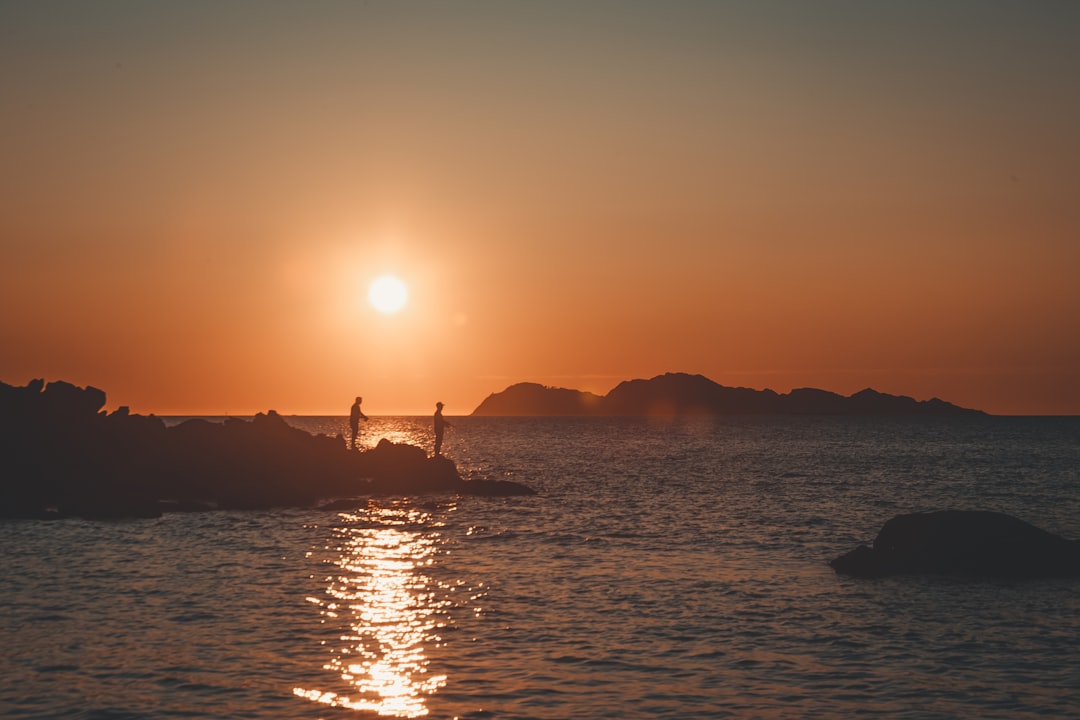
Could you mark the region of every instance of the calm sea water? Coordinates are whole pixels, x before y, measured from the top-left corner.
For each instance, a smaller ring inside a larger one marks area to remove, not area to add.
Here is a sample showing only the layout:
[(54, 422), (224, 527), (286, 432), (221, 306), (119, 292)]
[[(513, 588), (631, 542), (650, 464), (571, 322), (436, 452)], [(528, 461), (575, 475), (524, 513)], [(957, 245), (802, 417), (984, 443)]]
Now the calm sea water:
[[(999, 582), (918, 577), (855, 581), (834, 574), (825, 562), (873, 536), (885, 520), (898, 513), (951, 507), (1002, 510), (1068, 537), (1080, 538), (1080, 418), (869, 419), (817, 418), (684, 421), (459, 418), (444, 449), (466, 476), (514, 479), (540, 491), (537, 497), (496, 499), (441, 497), (365, 499), (352, 511), (219, 512), (110, 523), (77, 521), (0, 523), (0, 716), (18, 718), (375, 718), (771, 718), (870, 715), (918, 718), (1080, 717), (1080, 581)], [(382, 437), (430, 446), (429, 418), (376, 418), (364, 426), (366, 445)], [(344, 418), (291, 418), (298, 427), (334, 435), (344, 430)]]

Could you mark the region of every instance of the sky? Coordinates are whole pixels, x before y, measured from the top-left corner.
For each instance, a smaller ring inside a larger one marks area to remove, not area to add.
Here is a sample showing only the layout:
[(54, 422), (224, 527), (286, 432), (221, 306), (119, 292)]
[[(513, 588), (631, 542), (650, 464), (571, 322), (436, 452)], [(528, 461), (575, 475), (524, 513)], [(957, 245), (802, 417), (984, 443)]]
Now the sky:
[[(1080, 414), (1080, 3), (1054, 1), (584, 2), (326, 1), (147, 2), (0, 1), (0, 381), (20, 385), (38, 377), (104, 388), (109, 405), (147, 414), (345, 414), (357, 394), (368, 414), (427, 414), (442, 400), (448, 415), (469, 413), (489, 394), (521, 381), (606, 393), (621, 381), (672, 372), (700, 373), (722, 384), (783, 391), (812, 386), (848, 395), (866, 387), (923, 400), (934, 397), (997, 414)], [(369, 283), (387, 273), (408, 285), (409, 303), (398, 313), (382, 314), (367, 301)]]

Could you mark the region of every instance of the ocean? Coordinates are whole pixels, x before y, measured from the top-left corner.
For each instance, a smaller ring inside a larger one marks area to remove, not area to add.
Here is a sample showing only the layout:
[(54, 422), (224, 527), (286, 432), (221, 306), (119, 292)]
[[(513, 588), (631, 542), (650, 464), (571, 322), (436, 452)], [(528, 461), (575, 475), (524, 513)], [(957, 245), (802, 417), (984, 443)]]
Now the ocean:
[[(452, 418), (444, 449), (465, 477), (515, 480), (538, 491), (533, 497), (493, 498), (441, 496), (364, 498), (347, 512), (300, 510), (171, 514), (150, 521), (0, 521), (0, 716), (8, 718), (667, 718), (780, 718), (803, 717), (977, 718), (1080, 717), (1080, 580), (1003, 581), (914, 576), (861, 581), (836, 575), (826, 562), (873, 537), (894, 514), (950, 508), (1000, 510), (1069, 538), (1080, 538), (1080, 418), (768, 418), (700, 419)], [(362, 427), (367, 447), (384, 438), (431, 447), (430, 418), (374, 418)], [(345, 431), (346, 418), (292, 417), (289, 423), (332, 436)]]

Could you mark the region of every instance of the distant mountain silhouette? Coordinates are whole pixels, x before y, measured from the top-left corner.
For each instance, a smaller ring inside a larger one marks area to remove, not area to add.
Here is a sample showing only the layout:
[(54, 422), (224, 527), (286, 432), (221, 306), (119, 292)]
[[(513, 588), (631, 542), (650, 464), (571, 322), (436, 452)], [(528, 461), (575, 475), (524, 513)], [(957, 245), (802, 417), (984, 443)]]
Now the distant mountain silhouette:
[(471, 414), (476, 415), (521, 415), (554, 416), (602, 415), (610, 414), (601, 410), (605, 399), (592, 393), (568, 389), (547, 387), (536, 383), (523, 382), (510, 386), (500, 393), (493, 393)]
[(869, 388), (849, 396), (812, 388), (796, 389), (787, 394), (779, 394), (771, 390), (758, 390), (723, 386), (701, 375), (669, 373), (647, 380), (639, 379), (622, 382), (605, 396), (569, 389), (548, 387), (534, 383), (518, 383), (488, 397), (472, 412), (473, 416), (580, 416), (799, 415), (913, 416), (982, 415), (983, 411), (963, 408), (936, 398), (926, 401), (881, 393)]

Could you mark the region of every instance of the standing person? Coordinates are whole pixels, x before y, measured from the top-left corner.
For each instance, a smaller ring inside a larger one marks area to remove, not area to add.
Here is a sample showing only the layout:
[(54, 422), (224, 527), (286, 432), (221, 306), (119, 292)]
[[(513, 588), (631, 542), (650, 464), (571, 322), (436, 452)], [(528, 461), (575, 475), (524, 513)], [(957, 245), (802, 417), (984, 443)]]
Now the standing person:
[(440, 456), (445, 427), (453, 427), (443, 418), (442, 411), (444, 406), (442, 402), (437, 402), (433, 420), (434, 420), (435, 444), (435, 456)]
[(362, 413), (361, 407), (362, 397), (357, 396), (350, 410), (350, 421), (351, 439), (350, 448), (355, 448), (357, 444), (358, 429), (359, 425), (359, 420), (362, 419), (366, 422), (370, 419)]

